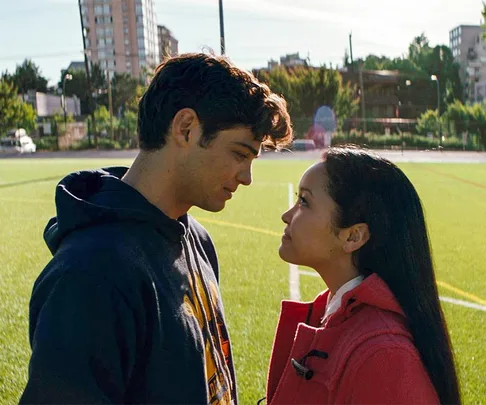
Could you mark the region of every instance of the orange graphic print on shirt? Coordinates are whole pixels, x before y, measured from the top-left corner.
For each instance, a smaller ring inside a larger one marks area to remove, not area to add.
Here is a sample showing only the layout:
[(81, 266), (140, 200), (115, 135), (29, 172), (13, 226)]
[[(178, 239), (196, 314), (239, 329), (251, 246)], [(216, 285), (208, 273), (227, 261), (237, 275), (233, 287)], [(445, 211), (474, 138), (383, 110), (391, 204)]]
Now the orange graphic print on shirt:
[[(187, 313), (195, 317), (202, 331), (205, 341), (206, 378), (208, 386), (208, 403), (212, 405), (228, 405), (233, 404), (231, 389), (231, 376), (228, 365), (230, 353), (229, 346), (229, 340), (220, 311), (218, 310), (217, 301), (219, 294), (217, 286), (210, 282), (206, 289), (197, 273), (195, 276), (197, 292), (195, 289), (192, 281), (190, 279), (191, 296), (187, 295), (184, 298), (184, 305)], [(203, 304), (201, 309), (200, 301)]]

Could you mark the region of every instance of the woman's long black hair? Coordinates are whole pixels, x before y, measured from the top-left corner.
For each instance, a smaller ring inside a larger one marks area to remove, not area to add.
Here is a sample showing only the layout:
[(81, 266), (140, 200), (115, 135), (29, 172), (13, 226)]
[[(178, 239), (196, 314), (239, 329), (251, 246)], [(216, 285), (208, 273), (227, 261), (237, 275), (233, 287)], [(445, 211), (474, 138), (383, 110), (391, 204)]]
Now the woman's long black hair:
[(323, 155), (328, 179), (328, 192), (339, 208), (335, 220), (337, 228), (345, 228), (357, 223), (367, 223), (370, 231), (370, 239), (355, 255), (354, 260), (360, 272), (365, 276), (375, 273), (384, 280), (400, 304), (408, 320), (409, 328), (424, 365), (439, 396), (441, 404), (461, 404), (459, 386), (450, 339), (439, 300), (428, 236), (421, 201), (413, 185), (399, 168), (389, 161), (359, 148), (351, 147), (337, 147), (328, 149)]

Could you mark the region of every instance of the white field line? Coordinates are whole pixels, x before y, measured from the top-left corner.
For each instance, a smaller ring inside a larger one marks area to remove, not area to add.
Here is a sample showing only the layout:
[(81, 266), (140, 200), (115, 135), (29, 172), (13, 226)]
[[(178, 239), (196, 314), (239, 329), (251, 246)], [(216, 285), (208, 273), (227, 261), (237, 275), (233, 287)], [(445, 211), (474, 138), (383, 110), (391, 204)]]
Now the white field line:
[[(290, 300), (296, 301), (300, 301), (301, 297), (300, 296), (300, 290), (299, 271), (297, 265), (291, 264), (289, 262), (289, 280)], [(288, 183), (288, 200), (289, 210), (294, 204), (294, 191), (292, 183)]]
[[(486, 312), (486, 306), (474, 303), (467, 301), (457, 299), (448, 297), (440, 296), (440, 301), (455, 305), (473, 309)], [(301, 270), (298, 272), (302, 275), (310, 276), (319, 278), (321, 276), (315, 272)]]

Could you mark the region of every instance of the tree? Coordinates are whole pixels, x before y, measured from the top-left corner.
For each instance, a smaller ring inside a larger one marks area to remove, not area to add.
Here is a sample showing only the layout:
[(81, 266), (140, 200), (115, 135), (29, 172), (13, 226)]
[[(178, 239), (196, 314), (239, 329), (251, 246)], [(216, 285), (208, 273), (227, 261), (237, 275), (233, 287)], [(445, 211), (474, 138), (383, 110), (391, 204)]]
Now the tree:
[(20, 94), (26, 94), (28, 90), (32, 90), (40, 92), (47, 92), (47, 79), (42, 76), (39, 67), (34, 64), (31, 60), (25, 59), (21, 65), (17, 65), (14, 75), (9, 75), (5, 72), (2, 77), (12, 82), (17, 89)]
[(307, 131), (310, 123), (320, 106), (329, 106), (333, 110), (340, 125), (357, 111), (359, 100), (356, 96), (356, 89), (350, 84), (343, 85), (341, 76), (338, 71), (324, 67), (319, 68), (307, 67), (299, 67), (294, 69), (278, 68), (267, 71), (259, 71), (255, 72), (260, 80), (269, 84), (273, 91), (284, 96), (289, 106), (289, 111), (296, 127), (296, 132), (302, 133)]
[(22, 127), (28, 132), (34, 129), (36, 125), (36, 115), (35, 111), (31, 105), (26, 103), (18, 96), (16, 87), (11, 83), (5, 80), (0, 80), (0, 133), (4, 133), (13, 128)]
[(408, 59), (413, 62), (416, 66), (420, 67), (423, 63), (423, 58), (425, 58), (431, 51), (428, 39), (423, 32), (422, 34), (414, 38), (409, 46), (408, 55)]
[(146, 89), (145, 87), (139, 84), (136, 89), (134, 94), (132, 95), (131, 99), (128, 100), (126, 104), (126, 110), (129, 111), (136, 113), (138, 110), (138, 104), (140, 99), (143, 95)]
[(91, 68), (91, 82), (93, 89), (106, 89), (107, 87), (106, 75), (105, 70), (103, 70), (99, 64), (93, 64)]
[(447, 110), (444, 115), (445, 120), (452, 126), (453, 131), (457, 136), (468, 130), (469, 126), (469, 121), (470, 115), (467, 107), (462, 104), (459, 100), (457, 100), (448, 106)]
[[(426, 74), (427, 79), (432, 75), (436, 75), (440, 82), (441, 113), (447, 109), (448, 104), (452, 103), (456, 100), (462, 100), (463, 95), (462, 86), (459, 73), (459, 66), (455, 61), (451, 51), (447, 46), (436, 46), (436, 47), (427, 51), (426, 54), (421, 57), (421, 65), (418, 67)], [(432, 83), (432, 89), (435, 89), (435, 83)], [(435, 101), (437, 98), (435, 95)]]
[[(110, 115), (108, 109), (104, 106), (99, 106), (94, 112), (96, 126), (94, 129), (95, 132), (98, 133), (105, 131), (109, 133), (111, 128)], [(118, 121), (114, 116), (113, 121), (113, 125), (115, 129), (118, 125)], [(91, 128), (92, 128), (91, 117), (87, 119)]]
[(65, 74), (71, 74), (72, 78), (71, 80), (66, 80), (65, 85), (65, 93), (66, 97), (70, 97), (74, 96), (74, 95), (80, 99), (81, 109), (81, 114), (89, 114), (89, 92), (87, 84), (87, 78), (84, 70), (72, 70), (74, 71), (64, 72), (59, 83), (59, 88), (62, 88)]
[[(77, 69), (75, 70), (63, 71), (57, 87), (62, 88), (65, 75), (70, 74), (72, 75), (72, 79), (65, 82), (65, 93), (67, 97), (71, 97), (75, 95), (80, 99), (81, 107), (81, 113), (86, 115), (90, 113), (89, 103), (90, 95), (88, 87), (86, 73), (84, 69)], [(91, 82), (93, 90), (97, 97), (97, 104), (108, 106), (108, 101), (106, 93), (107, 90), (106, 79), (103, 72), (98, 64), (93, 64), (91, 71)]]
[(138, 84), (138, 80), (132, 77), (126, 73), (115, 73), (111, 81), (112, 101), (113, 105), (113, 109), (114, 115), (121, 116), (122, 114), (122, 110), (126, 109), (128, 103), (132, 100), (137, 91)]
[(484, 21), (483, 26), (483, 39), (486, 39), (486, 3), (484, 2), (483, 2), (482, 19)]
[(422, 114), (419, 118), (417, 122), (417, 131), (419, 134), (426, 135), (429, 133), (437, 133), (438, 135), (439, 126), (437, 110), (428, 110)]
[(469, 117), (469, 123), (468, 127), (470, 132), (478, 134), (480, 138), (482, 145), (486, 147), (486, 111), (484, 107), (480, 104), (475, 104), (475, 105), (468, 107)]

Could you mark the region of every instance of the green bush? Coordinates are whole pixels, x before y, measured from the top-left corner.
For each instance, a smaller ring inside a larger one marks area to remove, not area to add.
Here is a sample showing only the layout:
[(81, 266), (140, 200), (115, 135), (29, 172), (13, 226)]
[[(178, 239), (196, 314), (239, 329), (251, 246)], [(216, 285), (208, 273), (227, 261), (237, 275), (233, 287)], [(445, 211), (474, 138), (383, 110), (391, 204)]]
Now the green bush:
[[(339, 133), (332, 138), (332, 142), (333, 146), (347, 144), (353, 144), (369, 148), (380, 149), (388, 148), (397, 149), (401, 148), (402, 142), (402, 135), (381, 135), (373, 133), (367, 133), (363, 136), (360, 132), (352, 131), (349, 133)], [(439, 139), (407, 133), (403, 137), (404, 149), (434, 149), (439, 147)], [(442, 147), (446, 149), (463, 150), (463, 142), (461, 138), (453, 137), (446, 137), (442, 143)], [(469, 140), (465, 147), (466, 150), (478, 150), (478, 144)]]
[(53, 151), (58, 150), (58, 138), (55, 136), (43, 136), (38, 139), (34, 140), (34, 142), (36, 145), (37, 150), (42, 150)]
[(418, 119), (416, 129), (419, 134), (424, 135), (431, 133), (435, 134), (439, 132), (439, 127), (438, 114), (437, 110), (428, 110), (422, 114)]
[[(123, 149), (119, 142), (111, 139), (105, 138), (98, 138), (98, 142), (97, 149), (102, 150), (108, 150)], [(70, 150), (78, 150), (95, 149), (94, 145), (94, 141), (92, 139), (92, 144), (90, 148), (89, 140), (87, 138), (76, 144), (71, 146)]]

